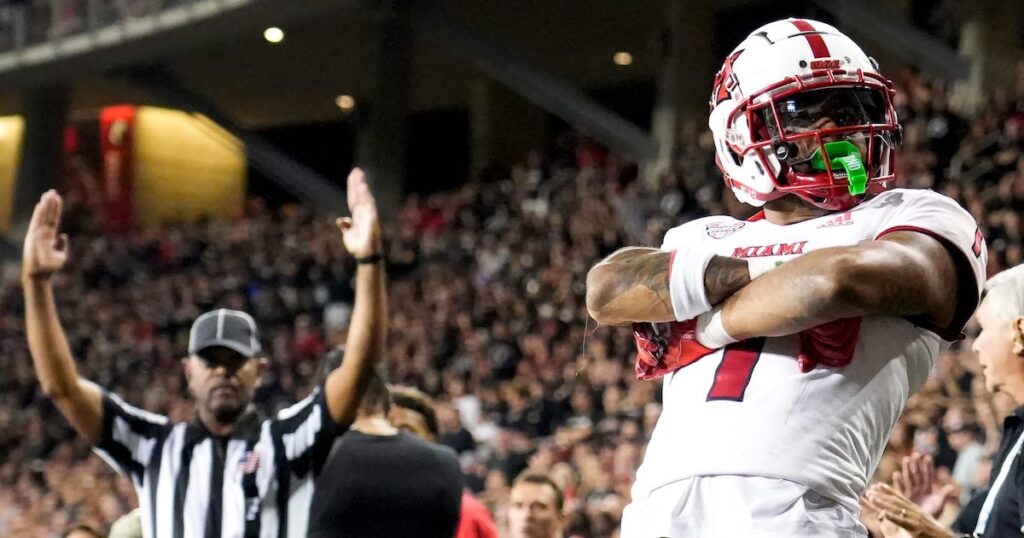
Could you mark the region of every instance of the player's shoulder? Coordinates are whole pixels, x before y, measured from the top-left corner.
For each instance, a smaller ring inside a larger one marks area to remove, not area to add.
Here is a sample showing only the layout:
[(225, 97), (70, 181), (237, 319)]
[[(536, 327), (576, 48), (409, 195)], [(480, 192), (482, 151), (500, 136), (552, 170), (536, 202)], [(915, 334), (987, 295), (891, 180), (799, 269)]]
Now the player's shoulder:
[(938, 192), (926, 189), (893, 189), (879, 195), (861, 206), (870, 212), (878, 214), (883, 224), (892, 224), (888, 221), (905, 224), (912, 220), (933, 225), (940, 224), (944, 227), (958, 227), (969, 228), (972, 234), (977, 225), (973, 216), (955, 200)]
[(736, 219), (727, 215), (716, 215), (691, 220), (669, 230), (665, 233), (662, 249), (675, 248), (672, 246), (684, 242), (691, 244), (697, 241), (703, 241), (705, 237), (717, 238), (716, 235), (736, 230), (744, 225), (745, 221)]
[(889, 190), (873, 198), (862, 205), (866, 208), (875, 208), (879, 209), (909, 207), (927, 207), (942, 208), (967, 212), (956, 201), (945, 195), (929, 189), (920, 189), (899, 188)]
[(876, 224), (875, 239), (879, 238), (891, 232), (902, 231), (914, 231), (941, 238), (958, 247), (966, 253), (971, 253), (983, 267), (986, 258), (984, 236), (973, 216), (953, 199), (934, 191), (922, 189), (895, 189), (878, 196), (874, 201), (878, 212), (873, 220)]

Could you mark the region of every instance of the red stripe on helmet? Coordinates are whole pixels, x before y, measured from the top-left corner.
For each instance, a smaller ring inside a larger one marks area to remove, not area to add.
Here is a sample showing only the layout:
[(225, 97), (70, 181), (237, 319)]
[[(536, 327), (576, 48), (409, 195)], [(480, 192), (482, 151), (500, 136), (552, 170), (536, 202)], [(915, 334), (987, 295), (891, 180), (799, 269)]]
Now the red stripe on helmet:
[(807, 21), (799, 19), (794, 19), (790, 21), (799, 31), (804, 33), (804, 37), (807, 39), (815, 58), (827, 58), (831, 56), (827, 46), (820, 33)]

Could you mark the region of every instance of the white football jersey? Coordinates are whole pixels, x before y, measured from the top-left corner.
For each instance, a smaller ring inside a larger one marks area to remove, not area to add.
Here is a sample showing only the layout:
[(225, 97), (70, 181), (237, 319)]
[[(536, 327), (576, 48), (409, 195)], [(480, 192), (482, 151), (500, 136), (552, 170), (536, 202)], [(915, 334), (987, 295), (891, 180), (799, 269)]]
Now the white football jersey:
[(724, 216), (707, 217), (684, 224), (667, 232), (662, 248), (669, 251), (682, 245), (704, 244), (720, 255), (740, 258), (765, 257), (782, 262), (821, 248), (850, 245), (878, 238), (892, 231), (913, 230), (935, 237), (952, 251), (962, 278), (956, 327), (926, 327), (902, 318), (863, 318), (850, 365), (839, 368), (820, 366), (802, 374), (797, 363), (800, 342), (797, 336), (762, 339), (733, 344), (663, 377), (663, 408), (633, 488), (634, 501), (660, 487), (691, 476), (748, 475), (791, 480), (856, 511), (858, 498), (878, 464), (890, 434), (909, 396), (921, 387), (931, 371), (938, 353), (954, 340), (977, 305), (986, 274), (987, 253), (982, 235), (971, 215), (950, 199), (932, 191), (897, 189), (886, 192), (848, 211), (780, 227), (765, 220), (741, 221)]

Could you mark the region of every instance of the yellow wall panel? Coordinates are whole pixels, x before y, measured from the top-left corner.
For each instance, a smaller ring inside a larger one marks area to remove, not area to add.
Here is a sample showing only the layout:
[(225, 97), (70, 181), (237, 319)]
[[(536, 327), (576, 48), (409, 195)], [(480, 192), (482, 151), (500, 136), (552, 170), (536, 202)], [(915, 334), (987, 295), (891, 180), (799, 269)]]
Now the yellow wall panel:
[(0, 117), (0, 230), (6, 231), (10, 229), (17, 171), (20, 160), (20, 149), (22, 140), (24, 124), (23, 119), (19, 116)]
[(243, 143), (206, 118), (179, 111), (152, 107), (140, 107), (137, 112), (135, 127), (135, 219), (141, 225), (151, 225), (174, 219), (193, 219), (200, 216), (224, 216), (232, 214), (243, 205), (246, 185), (246, 162)]

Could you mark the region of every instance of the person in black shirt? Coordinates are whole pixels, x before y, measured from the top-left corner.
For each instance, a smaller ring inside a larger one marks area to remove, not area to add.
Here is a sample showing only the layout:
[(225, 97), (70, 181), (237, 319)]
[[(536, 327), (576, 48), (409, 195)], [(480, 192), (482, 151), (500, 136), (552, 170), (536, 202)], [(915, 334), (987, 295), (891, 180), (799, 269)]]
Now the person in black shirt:
[[(436, 407), (429, 397), (417, 389), (410, 387), (392, 385), (388, 387), (392, 400), (389, 418), (393, 425), (431, 443), (438, 443), (439, 423)], [(461, 502), (461, 514), (456, 538), (497, 538), (498, 534), (492, 515), (483, 504), (464, 489)]]
[(866, 497), (879, 512), (878, 518), (906, 529), (914, 536), (946, 538), (960, 536), (987, 538), (1018, 536), (1024, 531), (1024, 467), (1019, 458), (1024, 444), (1024, 264), (994, 275), (986, 285), (986, 294), (974, 317), (982, 329), (971, 348), (978, 356), (985, 378), (986, 388), (992, 392), (1002, 392), (1012, 397), (1019, 406), (1004, 422), (1003, 438), (993, 463), (989, 489), (973, 499), (963, 511), (954, 526), (955, 532), (944, 528), (916, 504), (886, 485), (872, 486)]
[(355, 538), (415, 536), (425, 538), (452, 538), (459, 522), (463, 484), (462, 474), (455, 454), (451, 450), (420, 439), (414, 435), (396, 428), (388, 419), (390, 396), (380, 375), (375, 375), (371, 380), (350, 430), (337, 440), (333, 451), (324, 467), (316, 484), (310, 511), (308, 537), (313, 538)]
[(437, 415), (440, 433), (438, 442), (443, 445), (448, 446), (460, 454), (464, 452), (475, 450), (477, 445), (472, 433), (467, 430), (462, 423), (458, 409), (450, 404), (438, 406)]

